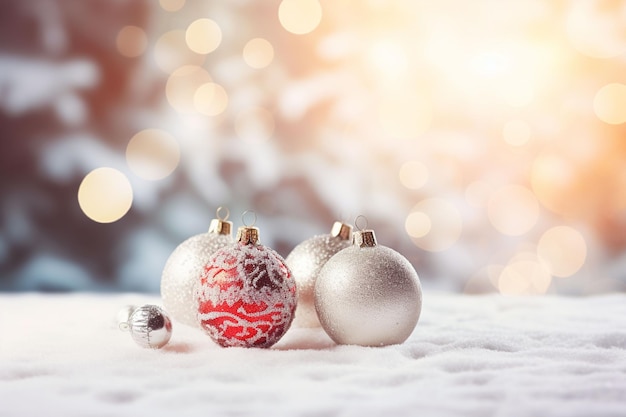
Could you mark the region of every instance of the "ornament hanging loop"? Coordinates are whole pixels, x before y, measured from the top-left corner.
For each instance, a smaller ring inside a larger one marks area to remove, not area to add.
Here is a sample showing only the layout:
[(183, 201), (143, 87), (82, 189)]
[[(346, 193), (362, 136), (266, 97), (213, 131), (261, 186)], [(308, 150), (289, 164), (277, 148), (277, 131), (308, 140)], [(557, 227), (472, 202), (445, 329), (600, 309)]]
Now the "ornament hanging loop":
[[(236, 240), (240, 243), (246, 244), (257, 244), (259, 240), (259, 229), (253, 225), (257, 222), (257, 214), (252, 210), (246, 210), (242, 215), (242, 220), (243, 226), (238, 229), (237, 236)], [(246, 217), (250, 212), (253, 216), (253, 220), (251, 224), (246, 223)]]
[[(252, 210), (247, 210), (243, 212), (242, 217), (242, 222), (245, 227), (254, 227), (255, 223), (256, 225), (257, 217), (256, 212)], [(246, 215), (247, 215), (250, 214), (253, 216), (253, 219), (251, 223), (249, 225), (246, 221)]]
[[(230, 212), (228, 208), (227, 207), (219, 206), (216, 211), (216, 217), (221, 221), (227, 221), (230, 215)], [(220, 215), (220, 214), (223, 210), (225, 211), (225, 215)]]
[[(355, 220), (354, 224), (358, 231), (363, 231), (367, 229), (368, 225), (368, 221), (365, 215), (358, 215), (355, 219)], [(359, 224), (361, 223), (362, 225)]]

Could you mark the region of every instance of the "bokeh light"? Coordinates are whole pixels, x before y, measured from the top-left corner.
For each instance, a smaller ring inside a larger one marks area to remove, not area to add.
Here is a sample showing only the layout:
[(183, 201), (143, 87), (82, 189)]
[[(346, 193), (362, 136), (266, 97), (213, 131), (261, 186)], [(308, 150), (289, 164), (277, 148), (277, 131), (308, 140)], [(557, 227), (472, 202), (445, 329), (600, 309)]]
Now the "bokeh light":
[(107, 167), (102, 167), (92, 171), (85, 176), (80, 185), (78, 191), (78, 200), (80, 207), (85, 215), (94, 221), (101, 223), (111, 223), (116, 221), (123, 217), (131, 207), (133, 199), (133, 193), (131, 185), (127, 177), (121, 172), (115, 169)]
[(528, 143), (531, 137), (531, 129), (527, 122), (523, 120), (519, 119), (514, 119), (505, 123), (503, 130), (503, 137), (506, 143), (512, 146), (522, 146)]
[(559, 277), (568, 277), (574, 274), (582, 267), (585, 262), (587, 253), (587, 246), (584, 238), (580, 232), (573, 228), (568, 226), (556, 226), (546, 231), (541, 237), (538, 243), (537, 250), (538, 257), (547, 268), (551, 275)]
[(431, 231), (432, 225), (430, 218), (428, 215), (420, 211), (410, 213), (405, 222), (405, 228), (409, 236), (416, 238), (420, 238), (426, 235)]
[(260, 141), (265, 141), (270, 139), (274, 133), (275, 125), (274, 117), (270, 111), (262, 107), (254, 107), (243, 110), (239, 112), (236, 118), (234, 127), (237, 134), (242, 140), (253, 142)]
[(608, 124), (621, 124), (626, 122), (626, 85), (618, 83), (614, 83), (603, 86), (596, 94), (593, 103), (595, 113), (599, 119)]
[(169, 77), (166, 84), (165, 92), (168, 103), (177, 111), (183, 113), (196, 113), (196, 109), (195, 96), (199, 88), (204, 85), (212, 82), (212, 78), (204, 68), (198, 66), (188, 65), (176, 69)]
[(257, 69), (264, 68), (271, 64), (274, 57), (274, 49), (272, 45), (268, 40), (261, 38), (254, 38), (247, 42), (243, 50), (243, 60), (251, 67)]
[(279, 20), (284, 29), (294, 34), (306, 34), (315, 30), (320, 23), (322, 18), (322, 8), (319, 0), (282, 0), (279, 6), (278, 13)]
[(427, 251), (436, 252), (442, 251), (447, 249), (457, 242), (462, 231), (462, 220), (458, 209), (451, 203), (445, 199), (437, 198), (428, 198), (415, 205), (406, 220), (405, 225), (407, 232), (417, 246)]
[(546, 266), (537, 260), (531, 259), (515, 259), (503, 268), (498, 278), (498, 290), (504, 295), (520, 295), (543, 294), (547, 291), (550, 285), (552, 278)]
[(530, 190), (525, 187), (518, 185), (507, 185), (494, 192), (488, 202), (488, 216), (491, 223), (500, 233), (513, 236), (525, 234), (536, 224), (539, 217), (539, 205), (535, 196)]
[(155, 129), (146, 129), (139, 132), (132, 137), (127, 146), (126, 153), (126, 159), (130, 168), (135, 174), (144, 179), (151, 180), (159, 180), (164, 178), (171, 174), (176, 168), (180, 160), (180, 149), (177, 140), (171, 135), (163, 130)]
[(147, 36), (144, 30), (136, 26), (124, 26), (118, 33), (116, 40), (116, 45), (118, 50), (121, 55), (131, 58), (137, 57), (143, 54), (147, 48), (148, 42)]
[(159, 3), (162, 9), (169, 12), (174, 12), (178, 11), (184, 7), (186, 2), (186, 0), (159, 0)]
[(184, 30), (177, 29), (166, 32), (158, 38), (154, 46), (154, 58), (157, 65), (165, 73), (170, 74), (180, 67), (192, 65), (199, 66), (205, 62), (206, 56), (203, 54), (199, 54), (189, 49), (186, 40), (186, 34)]
[(228, 105), (228, 96), (224, 88), (218, 84), (214, 83), (207, 83), (200, 86), (195, 92), (193, 100), (195, 108), (198, 112), (208, 116), (216, 116), (224, 112)]
[[(302, 225), (287, 234), (268, 232), (267, 241), (283, 251), (305, 239), (305, 231), (320, 230), (332, 213), (366, 214), (381, 237), (415, 264), (426, 286), (508, 294), (590, 293), (595, 281), (626, 289), (622, 271), (626, 256), (626, 146), (622, 132), (626, 124), (626, 34), (626, 2), (550, 2), (531, 0), (485, 3), (286, 0), (268, 3), (161, 0), (136, 4), (123, 1), (110, 10), (84, 4), (80, 20), (65, 2), (52, 2), (50, 17), (58, 20), (53, 31), (28, 7), (21, 16), (11, 8), (4, 10), (44, 37), (31, 37), (6, 48), (0, 86), (0, 105), (13, 136), (3, 166), (11, 170), (6, 190), (33, 188), (13, 181), (27, 173), (32, 181), (54, 181), (55, 188), (36, 190), (37, 198), (59, 204), (56, 191), (74, 184), (73, 175), (98, 166), (124, 167), (133, 185), (134, 224), (111, 239), (109, 246), (136, 240), (153, 217), (165, 221), (167, 232), (149, 241), (167, 249), (203, 222), (207, 207), (230, 202), (234, 211), (251, 204), (280, 223)], [(546, 230), (566, 223), (593, 237), (573, 248), (555, 243), (560, 235)], [(583, 266), (559, 260), (555, 248), (574, 253)], [(86, 255), (75, 261), (90, 270), (96, 263)], [(20, 160), (36, 161), (37, 172), (28, 174), (26, 166)], [(11, 261), (10, 274), (19, 272), (26, 264)], [(400, 231), (390, 226), (389, 218), (400, 219)], [(0, 210), (0, 223), (12, 224), (11, 219)], [(87, 30), (105, 23), (110, 30)], [(18, 195), (19, 207), (30, 202)], [(32, 51), (46, 51), (39, 57), (29, 55)], [(594, 256), (579, 256), (583, 248)]]
[(415, 190), (419, 189), (427, 183), (430, 174), (426, 165), (418, 161), (408, 161), (402, 165), (399, 171), (399, 179), (402, 185), (408, 189)]
[(199, 54), (207, 54), (213, 52), (220, 44), (222, 40), (222, 32), (220, 27), (214, 20), (206, 18), (202, 18), (196, 20), (189, 25), (185, 33), (185, 39), (189, 49)]

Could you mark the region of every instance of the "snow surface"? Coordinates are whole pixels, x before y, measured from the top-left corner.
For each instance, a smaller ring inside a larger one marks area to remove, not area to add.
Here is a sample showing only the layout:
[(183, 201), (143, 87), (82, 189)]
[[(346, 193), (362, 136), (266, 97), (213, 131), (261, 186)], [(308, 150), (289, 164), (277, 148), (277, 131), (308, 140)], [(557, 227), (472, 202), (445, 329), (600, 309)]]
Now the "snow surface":
[(280, 342), (270, 349), (220, 348), (198, 330), (175, 323), (172, 341), (162, 350), (146, 350), (135, 345), (129, 334), (117, 330), (114, 317), (127, 304), (161, 303), (157, 297), (136, 294), (76, 295), (0, 294), (0, 416), (97, 416), (340, 416), (626, 416), (626, 295), (618, 294), (581, 298), (547, 297), (508, 298), (500, 296), (468, 296), (425, 292), (422, 316), (414, 333), (404, 344), (380, 348), (335, 345), (320, 329), (291, 328)]

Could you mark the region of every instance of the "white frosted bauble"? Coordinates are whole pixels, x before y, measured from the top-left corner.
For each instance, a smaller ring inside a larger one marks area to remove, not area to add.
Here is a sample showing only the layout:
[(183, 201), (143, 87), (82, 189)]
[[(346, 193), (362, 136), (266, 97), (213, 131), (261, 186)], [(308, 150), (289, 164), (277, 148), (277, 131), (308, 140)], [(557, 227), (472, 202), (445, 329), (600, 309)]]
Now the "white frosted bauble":
[(175, 320), (184, 324), (194, 327), (199, 327), (197, 319), (197, 309), (193, 294), (194, 287), (204, 271), (205, 266), (213, 253), (222, 248), (234, 244), (229, 228), (227, 234), (222, 234), (209, 231), (209, 232), (193, 236), (180, 244), (169, 257), (163, 270), (161, 280), (161, 294), (164, 306)]
[(319, 272), (326, 262), (335, 254), (351, 245), (351, 226), (336, 222), (330, 234), (318, 235), (304, 241), (295, 247), (284, 261), (290, 269), (296, 282), (298, 294), (298, 304), (293, 325), (300, 327), (319, 327), (320, 325), (314, 305), (314, 288)]
[(418, 322), (422, 305), (422, 294), (421, 285), (416, 271), (407, 259), (397, 252), (387, 247), (377, 245), (372, 231), (355, 231), (355, 244), (332, 257), (322, 268), (316, 281), (314, 294), (316, 310), (322, 327), (336, 343), (369, 346), (381, 346), (402, 343), (409, 337)]

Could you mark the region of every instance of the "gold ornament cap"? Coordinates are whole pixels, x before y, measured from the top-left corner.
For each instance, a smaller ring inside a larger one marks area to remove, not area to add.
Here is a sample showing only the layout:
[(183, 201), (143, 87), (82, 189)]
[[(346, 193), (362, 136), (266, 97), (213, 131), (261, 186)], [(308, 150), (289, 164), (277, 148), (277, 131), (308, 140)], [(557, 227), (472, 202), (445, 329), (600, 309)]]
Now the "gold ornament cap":
[[(228, 208), (221, 206), (216, 209), (216, 218), (211, 221), (208, 233), (213, 233), (221, 235), (231, 235), (232, 227), (233, 223), (227, 220), (230, 214)], [(223, 214), (219, 214), (224, 210), (226, 212)]]
[(374, 231), (372, 230), (359, 230), (354, 232), (353, 237), (353, 245), (356, 245), (362, 248), (367, 247), (373, 247), (377, 246), (377, 243)]
[(243, 226), (238, 228), (237, 236), (236, 240), (240, 243), (245, 244), (250, 244), (254, 245), (258, 243), (259, 239), (259, 229), (256, 227)]
[(374, 231), (370, 229), (367, 229), (368, 223), (367, 219), (364, 215), (359, 215), (355, 220), (355, 225), (358, 230), (353, 233), (353, 237), (352, 244), (362, 248), (367, 247), (374, 247), (378, 245), (376, 240)]
[(210, 224), (208, 233), (213, 233), (221, 235), (231, 235), (233, 223), (232, 222), (220, 219), (213, 219)]
[(342, 240), (349, 240), (352, 235), (352, 226), (339, 221), (335, 221), (332, 227), (331, 232), (331, 236), (340, 238)]
[[(249, 244), (256, 245), (259, 241), (259, 230), (257, 227), (253, 227), (257, 219), (256, 213), (252, 210), (246, 210), (242, 215), (242, 221), (244, 226), (238, 228), (237, 236), (236, 240), (240, 243), (245, 244)], [(254, 218), (252, 220), (249, 225), (246, 221), (246, 215), (251, 214)]]

